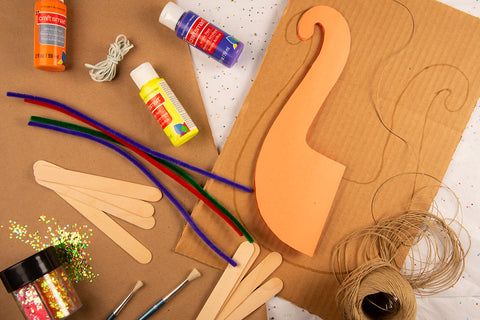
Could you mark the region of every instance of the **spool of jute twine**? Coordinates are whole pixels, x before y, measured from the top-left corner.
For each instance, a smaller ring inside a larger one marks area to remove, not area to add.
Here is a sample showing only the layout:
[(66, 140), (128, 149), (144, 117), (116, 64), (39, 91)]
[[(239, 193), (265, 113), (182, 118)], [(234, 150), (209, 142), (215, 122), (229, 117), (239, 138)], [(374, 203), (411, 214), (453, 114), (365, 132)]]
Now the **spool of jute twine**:
[(406, 278), (395, 268), (390, 263), (377, 259), (368, 262), (354, 270), (341, 284), (337, 292), (337, 303), (342, 316), (346, 319), (402, 319), (406, 320), (415, 319), (416, 313), (416, 302), (414, 292)]
[(352, 233), (334, 248), (332, 261), (334, 273), (340, 285), (337, 291), (337, 305), (343, 317), (348, 320), (381, 319), (416, 319), (416, 295), (429, 295), (446, 290), (457, 282), (464, 270), (466, 252), (458, 235), (452, 228), (452, 222), (447, 222), (444, 218), (422, 210), (411, 210)]

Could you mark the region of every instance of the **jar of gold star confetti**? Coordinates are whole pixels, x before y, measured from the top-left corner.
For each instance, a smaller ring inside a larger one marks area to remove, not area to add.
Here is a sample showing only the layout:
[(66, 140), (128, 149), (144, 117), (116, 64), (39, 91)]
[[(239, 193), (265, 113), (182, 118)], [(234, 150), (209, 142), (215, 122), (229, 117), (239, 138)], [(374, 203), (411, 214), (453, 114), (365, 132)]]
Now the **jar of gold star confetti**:
[(27, 320), (49, 320), (64, 319), (79, 309), (82, 305), (78, 296), (69, 280), (63, 267), (59, 261), (54, 246), (45, 249), (0, 272), (0, 277), (7, 291), (12, 294), (19, 308)]

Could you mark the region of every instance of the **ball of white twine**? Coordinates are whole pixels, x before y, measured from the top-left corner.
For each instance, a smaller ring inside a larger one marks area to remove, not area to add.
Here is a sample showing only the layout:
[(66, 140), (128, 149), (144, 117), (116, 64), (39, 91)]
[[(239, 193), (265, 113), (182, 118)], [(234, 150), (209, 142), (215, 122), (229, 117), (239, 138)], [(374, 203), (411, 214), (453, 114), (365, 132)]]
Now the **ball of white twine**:
[(99, 82), (110, 81), (115, 78), (116, 72), (116, 66), (123, 58), (126, 54), (133, 46), (126, 37), (125, 35), (121, 34), (116, 37), (115, 42), (111, 44), (109, 48), (109, 52), (106, 60), (100, 62), (95, 65), (85, 64), (85, 67), (90, 68), (89, 73), (93, 81)]

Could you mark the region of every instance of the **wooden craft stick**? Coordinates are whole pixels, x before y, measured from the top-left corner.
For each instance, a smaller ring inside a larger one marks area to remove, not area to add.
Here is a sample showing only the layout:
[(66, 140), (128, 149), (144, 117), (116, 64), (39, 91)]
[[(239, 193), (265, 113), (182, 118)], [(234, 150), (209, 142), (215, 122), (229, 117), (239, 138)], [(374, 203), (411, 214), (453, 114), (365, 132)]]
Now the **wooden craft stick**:
[(68, 186), (70, 188), (89, 195), (103, 201), (121, 208), (131, 213), (141, 217), (152, 217), (154, 213), (154, 208), (152, 204), (148, 202), (138, 199), (112, 194), (74, 186)]
[(241, 243), (233, 257), (233, 260), (238, 264), (236, 268), (231, 265), (228, 265), (219, 280), (196, 319), (199, 320), (211, 320), (215, 318), (229, 296), (253, 262), (251, 261), (256, 249), (254, 243), (250, 243), (248, 241)]
[[(153, 216), (154, 212), (154, 208), (152, 204), (139, 199), (112, 194), (80, 187), (68, 186), (71, 188), (87, 194), (101, 200), (109, 203), (116, 206), (124, 209), (136, 215), (144, 217), (148, 217)], [(42, 160), (38, 160), (34, 166), (34, 169), (36, 166), (43, 165), (58, 168), (62, 168), (52, 163)]]
[(272, 278), (248, 296), (246, 300), (229, 315), (225, 320), (240, 320), (245, 318), (251, 313), (261, 306), (278, 293), (282, 290), (283, 286), (283, 281), (278, 278)]
[(221, 311), (225, 305), (226, 302), (230, 299), (232, 295), (235, 291), (240, 283), (252, 266), (258, 257), (260, 253), (260, 248), (258, 244), (254, 242), (255, 243), (252, 243), (254, 247), (254, 251), (249, 261), (247, 262), (245, 267), (237, 281), (234, 286), (230, 292), (221, 309), (219, 310)]
[(80, 187), (99, 191), (109, 193), (150, 201), (157, 201), (161, 199), (162, 195), (159, 189), (155, 187), (138, 184), (110, 178), (103, 177), (95, 175), (78, 172), (65, 169), (52, 167), (41, 161), (37, 161), (34, 165), (34, 173), (37, 178), (44, 181), (57, 183)]
[(136, 260), (144, 265), (152, 260), (152, 253), (136, 239), (103, 212), (99, 210), (84, 204), (81, 202), (64, 195), (60, 194), (59, 195), (81, 214), (103, 232), (118, 245)]
[(58, 193), (69, 197), (73, 199), (81, 202), (87, 205), (110, 214), (132, 224), (144, 229), (151, 229), (155, 224), (155, 219), (152, 217), (141, 217), (134, 214), (121, 208), (98, 199), (89, 195), (76, 190), (64, 185), (44, 181), (36, 179), (37, 183), (54, 191)]
[(241, 282), (228, 300), (216, 319), (217, 320), (224, 320), (230, 314), (257, 288), (279, 267), (282, 261), (282, 256), (277, 252), (272, 252), (247, 275)]

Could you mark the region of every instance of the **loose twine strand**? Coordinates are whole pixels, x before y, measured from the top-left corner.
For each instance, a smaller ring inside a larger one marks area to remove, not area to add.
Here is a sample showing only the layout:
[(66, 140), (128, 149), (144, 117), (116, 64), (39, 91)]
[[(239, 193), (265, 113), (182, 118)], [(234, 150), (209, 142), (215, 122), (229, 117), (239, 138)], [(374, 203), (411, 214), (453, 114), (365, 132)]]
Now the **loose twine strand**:
[(133, 46), (130, 42), (125, 35), (121, 34), (116, 37), (115, 42), (110, 45), (108, 54), (106, 60), (100, 62), (95, 65), (85, 64), (85, 67), (90, 68), (89, 73), (93, 81), (100, 82), (109, 81), (113, 80), (116, 75), (116, 67), (119, 61), (123, 60), (123, 58)]
[[(390, 304), (398, 304), (398, 309), (383, 312), (384, 316), (377, 319), (416, 319), (416, 305), (415, 294), (423, 296), (435, 294), (447, 290), (456, 284), (464, 270), (466, 256), (470, 246), (468, 232), (457, 219), (457, 212), (454, 219), (445, 219), (434, 202), (430, 210), (408, 209), (392, 217), (377, 221), (375, 225), (355, 231), (337, 244), (333, 251), (332, 262), (332, 269), (337, 280), (340, 284), (336, 298), (339, 310), (344, 318), (357, 320), (372, 319), (370, 315), (366, 314), (363, 305), (373, 295), (381, 293), (390, 298)], [(463, 231), (468, 236), (464, 239), (460, 237)], [(383, 305), (378, 305), (378, 310), (382, 311)], [(459, 229), (458, 233), (453, 229)]]

